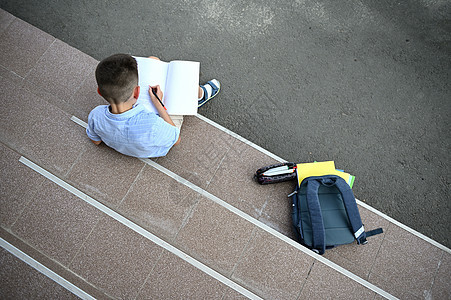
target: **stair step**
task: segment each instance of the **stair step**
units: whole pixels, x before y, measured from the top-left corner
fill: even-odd
[[[139,160],[121,155],[104,146],[97,147],[88,141],[82,127],[90,110],[105,101],[96,94],[96,86],[92,76],[96,60],[0,9],[1,28],[0,80],[4,108],[0,113],[0,142],[1,188],[0,233],[5,245],[10,244],[70,283],[96,298],[156,298],[159,294],[163,298],[239,298],[292,299],[308,297],[364,298],[385,297],[414,298],[426,297],[449,298],[450,250],[359,201],[359,210],[367,228],[383,227],[385,233],[371,238],[367,246],[347,245],[328,251],[325,256],[319,256],[292,240],[289,193],[293,190],[293,182],[261,187],[251,179],[257,168],[284,160],[201,116],[186,117],[182,130],[183,142],[164,158]],[[3,276],[12,278],[5,286],[7,291],[17,285],[28,295],[43,294],[67,295],[66,291],[56,286],[39,271],[19,261],[10,251],[1,250]],[[37,283],[18,282],[16,278],[33,278]],[[35,288],[41,281],[43,286],[41,292]],[[34,171],[41,170],[45,177]]]

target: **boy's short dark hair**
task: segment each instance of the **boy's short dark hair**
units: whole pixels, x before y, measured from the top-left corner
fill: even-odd
[[[134,89],[138,84],[138,72],[136,59],[131,56],[126,54],[115,54],[104,59],[99,63],[96,69],[95,74],[100,93],[108,102],[118,104],[127,101],[132,94]]]

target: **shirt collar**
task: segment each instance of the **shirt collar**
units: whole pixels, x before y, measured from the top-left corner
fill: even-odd
[[[118,120],[122,120],[127,119],[141,111],[144,110],[144,106],[143,105],[135,104],[133,108],[123,113],[119,114],[114,114],[110,112],[110,108],[109,104],[106,108],[106,116],[111,119]]]

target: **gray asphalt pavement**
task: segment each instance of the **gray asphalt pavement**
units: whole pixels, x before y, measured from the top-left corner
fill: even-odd
[[[0,7],[62,40],[99,60],[113,53],[122,52],[137,55],[155,55],[166,61],[178,59],[201,61],[201,82],[215,77],[222,82],[221,95],[201,109],[200,113],[287,160],[297,162],[335,160],[337,166],[357,176],[354,193],[361,200],[450,248],[450,209],[451,31],[451,2],[446,0],[372,1],[296,0],[292,1],[248,0],[175,0],[137,1],[0,0]]]

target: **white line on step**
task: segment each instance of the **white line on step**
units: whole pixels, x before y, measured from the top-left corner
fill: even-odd
[[[37,261],[8,242],[2,238],[0,238],[0,246],[16,257],[52,280],[58,284],[74,294],[82,299],[96,299],[90,295],[76,286],[59,275]]]
[[[160,165],[150,159],[139,159],[142,161],[158,170],[182,184],[188,187],[211,200],[253,224],[303,252],[339,272],[378,294],[388,299],[395,299],[397,298],[381,289],[340,266],[304,247],[295,241],[286,236],[247,214],[235,207],[217,197],[185,179]]]
[[[198,261],[182,251],[154,235],[148,231],[111,209],[97,201],[81,191],[72,186],[28,159],[22,156],[19,161],[58,185],[114,219],[151,241],[182,259],[227,286],[231,288],[250,299],[262,299],[238,284]]]
[[[356,202],[361,206],[380,216],[384,218],[390,222],[398,226],[435,246],[448,253],[451,254],[451,249],[439,243],[417,231],[383,213],[376,209],[361,201],[356,198]],[[239,135],[233,132],[209,119],[199,114],[195,115],[200,119],[204,121],[218,129],[234,137],[250,146],[263,153],[269,156],[277,161],[282,163],[287,161],[282,158],[259,146],[251,142]]]
[[[182,184],[213,201],[246,220],[269,233],[273,235],[310,256],[330,267],[378,294],[388,299],[397,299],[397,298],[369,282],[363,279],[351,272],[327,259],[322,256],[317,254],[277,231],[226,202],[208,192],[155,162],[150,159],[140,159],[140,160],[158,170]],[[247,141],[248,144],[252,146],[252,142]],[[254,144],[253,144],[257,149],[260,147]],[[241,140],[246,140],[236,135]],[[77,119],[73,115],[72,119]],[[77,123],[80,124],[78,121],[72,120]],[[220,130],[228,130],[224,128]]]

